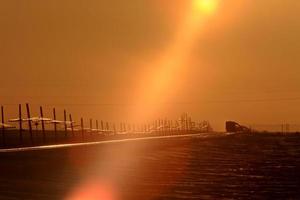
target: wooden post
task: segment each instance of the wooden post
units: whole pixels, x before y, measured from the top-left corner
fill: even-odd
[[[188,119],[188,130],[190,133],[192,126],[192,120],[190,116]]]
[[[115,124],[113,124],[113,127],[114,135],[118,134],[117,133]]]
[[[110,123],[106,122],[106,130],[109,130],[109,124]]]
[[[165,118],[164,123],[165,130],[164,131],[166,136],[168,133],[168,123],[167,118]]]
[[[123,129],[122,127],[123,131],[123,132],[127,132],[127,130],[126,123],[123,123]]]
[[[46,141],[45,128],[43,117],[44,117],[43,112],[42,106],[40,106],[40,115],[42,119],[41,124],[42,122],[42,129],[43,139],[43,143],[47,142]]]
[[[70,123],[72,136],[74,138],[75,137],[74,132],[73,124],[72,121],[72,117],[70,113],[69,115],[69,119],[71,123],[71,125]]]
[[[161,120],[159,118],[158,123],[159,129],[159,133],[160,135],[163,131],[161,130],[164,129],[160,127],[162,127]]]
[[[99,127],[98,120],[96,120],[96,132],[99,133]]]
[[[19,140],[20,144],[23,144],[23,133],[22,130],[23,132],[22,128],[23,130],[22,123],[23,123],[22,118],[22,107],[20,103],[19,105]]]
[[[67,125],[66,120],[67,122],[67,117],[66,110],[64,110],[64,123],[65,133],[65,137],[67,137]]]
[[[54,132],[55,136],[54,134],[55,140],[56,142],[57,140],[57,123],[55,122],[56,118],[56,110],[57,109],[53,108],[53,112],[54,126]]]
[[[3,106],[1,106],[1,110],[2,122],[2,136],[3,146],[7,145],[6,144],[5,137],[5,133],[4,120],[5,122],[4,117],[4,110]]]
[[[90,119],[90,135],[92,135],[92,119]]]
[[[186,112],[185,123],[186,121],[186,134],[188,131],[188,116]]]
[[[83,118],[81,118],[81,127],[82,139],[84,142],[84,125]]]
[[[31,119],[30,114],[30,110],[29,105],[27,102],[26,107],[28,120],[28,124],[29,128],[30,136],[31,143],[33,144],[33,140],[32,127],[30,117]]]
[[[101,128],[102,132],[104,129],[104,125],[102,119],[101,121]]]

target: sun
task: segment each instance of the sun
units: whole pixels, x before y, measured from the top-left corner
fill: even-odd
[[[215,13],[218,7],[219,1],[220,0],[193,0],[193,6],[194,10],[201,13],[206,15],[210,15]]]

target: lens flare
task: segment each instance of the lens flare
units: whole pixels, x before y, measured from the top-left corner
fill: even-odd
[[[97,180],[92,180],[94,181],[89,181],[81,185],[73,191],[72,192],[65,200],[117,200],[116,193],[111,186],[107,183],[103,183]]]
[[[198,37],[204,25],[211,17],[211,15],[217,11],[219,0],[189,0],[185,17],[180,22],[172,40],[171,40],[169,45],[161,51],[158,52],[159,56],[155,61],[151,61],[148,65],[155,67],[155,72],[145,75],[141,81],[141,88],[138,89],[139,93],[135,99],[137,100],[136,107],[133,117],[133,121],[153,119],[157,110],[162,110],[162,105],[166,101],[171,90],[175,91],[177,87],[177,83],[180,78],[180,76],[183,72],[189,56]]]
[[[193,5],[193,6],[195,10],[196,11],[202,13],[200,14],[210,15],[215,13],[218,7],[219,1],[217,0],[194,0]]]

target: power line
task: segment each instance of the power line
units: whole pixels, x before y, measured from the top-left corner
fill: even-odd
[[[156,103],[150,104],[152,103],[145,104],[148,105],[197,105],[203,103],[221,104],[232,103],[263,103],[273,102],[294,101],[300,101],[300,97],[296,97],[292,98],[276,98],[256,99],[239,99],[209,100],[200,100],[196,102],[168,102]],[[31,105],[41,105],[41,104],[45,106],[78,106],[78,107],[82,106],[101,107],[101,106],[106,107],[111,107],[115,106],[119,107],[136,106],[140,105],[141,104],[127,103],[41,103],[39,104],[35,103],[31,103]],[[18,103],[2,103],[2,105],[9,106],[15,106],[20,104]]]

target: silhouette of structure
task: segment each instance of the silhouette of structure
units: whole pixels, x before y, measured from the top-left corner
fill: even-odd
[[[151,122],[139,124],[130,124],[125,122],[121,122],[118,128],[115,123],[101,120],[99,125],[98,120],[95,120],[96,128],[93,128],[93,121],[90,117],[89,123],[89,127],[84,127],[84,121],[82,117],[80,119],[80,124],[77,125],[72,117],[71,113],[68,113],[69,121],[67,121],[67,111],[63,109],[63,120],[58,120],[57,117],[55,108],[53,108],[53,119],[44,117],[43,107],[40,105],[40,115],[35,117],[31,116],[31,110],[28,102],[26,105],[27,118],[22,118],[21,104],[19,104],[19,111],[18,118],[10,119],[9,118],[8,123],[19,123],[19,128],[5,123],[4,114],[4,107],[1,105],[0,138],[0,148],[9,148],[29,146],[34,146],[58,144],[72,143],[89,142],[105,140],[125,138],[146,137],[154,136],[175,135],[204,133],[213,132],[213,129],[208,121],[193,121],[191,117],[185,112],[180,118],[175,120],[171,120],[166,118],[155,120]],[[38,128],[41,123],[42,128],[40,131]],[[34,125],[36,126],[36,131],[31,127]]]
[[[245,133],[250,132],[252,131],[247,127],[239,124],[233,121],[227,121],[226,124],[226,131],[229,132],[241,132]]]

